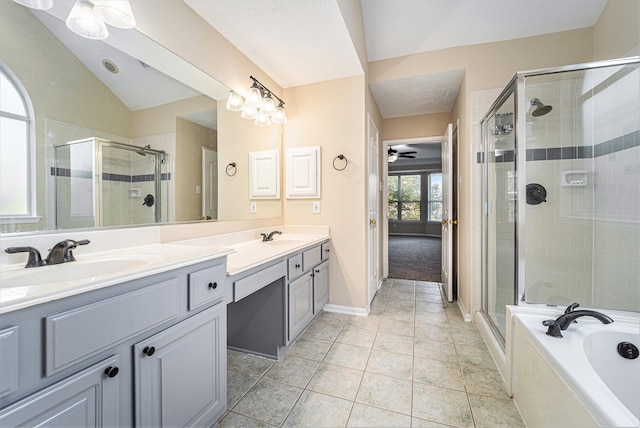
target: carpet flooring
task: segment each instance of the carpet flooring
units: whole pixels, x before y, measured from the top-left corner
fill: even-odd
[[[405,279],[435,282],[441,282],[441,239],[433,237],[403,236],[395,236],[391,235],[389,238],[389,278]]]

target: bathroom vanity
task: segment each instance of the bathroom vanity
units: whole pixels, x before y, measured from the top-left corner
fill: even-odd
[[[225,261],[223,257],[88,292],[2,314],[0,334],[0,359],[2,363],[0,382],[0,426],[36,425],[79,426],[163,426],[206,425],[218,419],[226,408],[226,306],[224,302]]]
[[[328,234],[310,235],[285,235],[266,244],[255,238],[255,230],[221,238],[216,236],[167,244],[158,243],[114,251],[79,254],[77,262],[26,269],[21,265],[3,266],[0,276],[3,282],[0,293],[0,426],[210,426],[220,418],[226,409],[226,342],[233,348],[277,359],[320,311],[329,298],[329,257]]]

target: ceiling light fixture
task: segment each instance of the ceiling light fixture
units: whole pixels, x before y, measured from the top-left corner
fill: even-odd
[[[282,124],[287,124],[287,119],[286,112],[284,108],[284,101],[252,76],[249,77],[253,82],[245,98],[232,90],[227,101],[226,108],[231,111],[241,111],[241,117],[248,119],[255,119],[255,126],[265,127],[271,125],[271,123]],[[274,97],[279,101],[278,108],[275,104]]]
[[[388,163],[392,163],[396,161],[398,158],[398,157],[397,153],[390,153],[388,156]]]
[[[76,0],[66,20],[66,24],[69,29],[80,36],[91,39],[98,40],[107,38],[109,34],[105,23],[115,27],[126,29],[134,28],[136,24],[130,4],[128,0]],[[14,0],[15,2],[33,9],[44,10],[52,8],[54,4],[54,0]]]

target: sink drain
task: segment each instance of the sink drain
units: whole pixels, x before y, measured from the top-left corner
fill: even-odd
[[[617,346],[617,351],[623,358],[628,359],[636,359],[639,357],[640,353],[639,349],[633,344],[629,342],[620,342]]]

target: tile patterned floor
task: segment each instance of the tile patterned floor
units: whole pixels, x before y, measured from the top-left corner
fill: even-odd
[[[457,308],[443,303],[438,283],[391,279],[386,281],[373,301],[370,317],[360,317],[329,313],[321,313],[281,360],[277,361],[232,351],[228,352],[228,412],[220,423],[220,427],[446,427],[524,427],[521,418],[505,391],[501,378],[475,326],[464,322]]]

